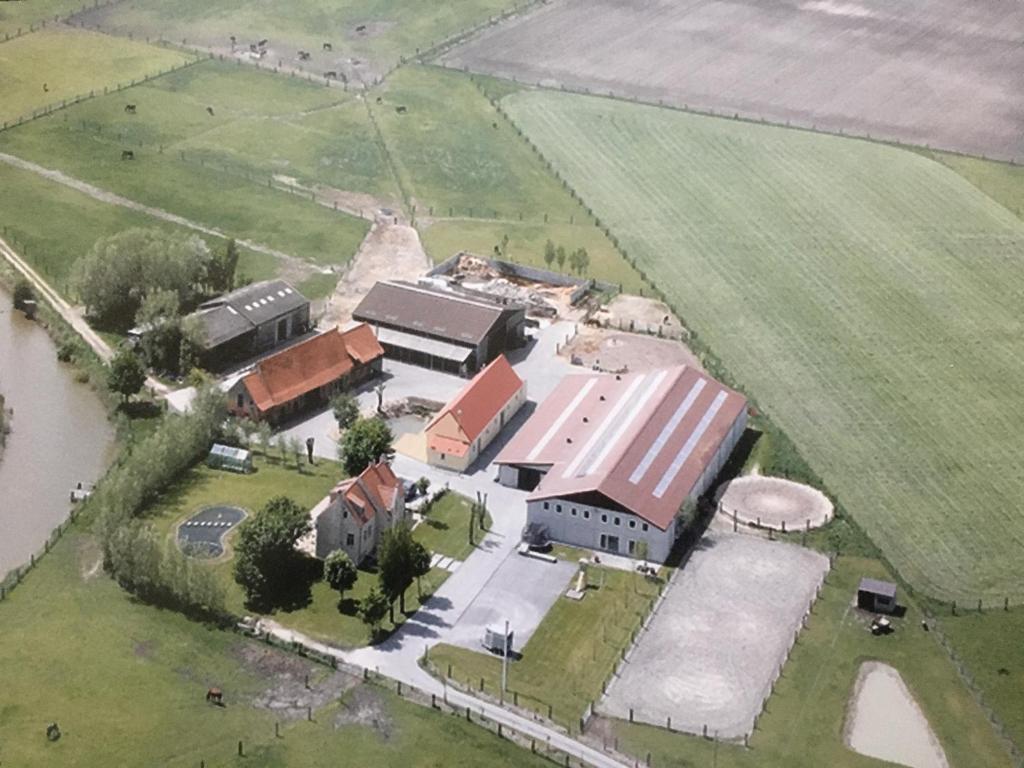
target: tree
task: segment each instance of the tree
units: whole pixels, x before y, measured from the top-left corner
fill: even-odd
[[[288,442],[288,448],[294,457],[297,470],[302,473],[304,469],[304,446],[301,440],[297,437],[291,437]]]
[[[554,243],[550,239],[545,242],[544,260],[549,269],[551,268],[556,259],[556,248]]]
[[[272,438],[272,429],[267,422],[261,421],[258,425],[257,432],[260,449],[265,461],[269,461],[269,456]]]
[[[143,331],[139,346],[143,358],[148,366],[156,370],[179,374],[181,362],[182,333],[179,296],[175,291],[159,290],[146,296],[135,317],[135,325]]]
[[[336,550],[329,554],[324,563],[324,579],[333,589],[339,592],[339,606],[343,598],[344,592],[353,588],[358,578],[358,570],[347,553],[342,550]]]
[[[357,475],[368,466],[382,457],[390,458],[394,453],[392,446],[394,438],[390,428],[381,418],[358,418],[347,431],[343,437],[339,447],[339,452],[347,472],[351,476]]]
[[[565,249],[563,246],[559,245],[556,250],[556,259],[560,271],[564,270],[564,266],[567,258],[567,254]]]
[[[401,612],[405,612],[405,592],[416,576],[415,547],[416,543],[412,536],[410,527],[406,523],[402,522],[385,531],[381,538],[378,550],[378,560],[379,578],[382,591],[392,603],[398,598]]]
[[[586,273],[588,271],[590,264],[590,258],[586,248],[581,247],[578,252],[579,271],[581,275]]]
[[[427,493],[430,486],[431,482],[426,476],[421,476],[416,482],[416,487],[420,495],[425,496]]]
[[[414,540],[412,543],[412,549],[410,559],[413,576],[416,580],[418,597],[422,601],[422,593],[420,580],[422,576],[426,576],[430,572],[431,566],[432,556],[429,550],[421,543]]]
[[[637,541],[634,552],[635,557],[641,560],[644,570],[646,570],[649,550],[648,542],[643,539]]]
[[[295,545],[300,538],[308,533],[311,528],[307,511],[287,496],[278,496],[269,500],[263,508],[239,527],[238,539],[235,548],[234,579],[245,590],[249,604],[260,606],[268,605],[275,594],[287,588],[289,580],[293,578],[301,558],[295,550]]]
[[[339,429],[343,431],[348,428],[359,418],[360,412],[360,408],[357,400],[349,393],[342,392],[337,394],[331,399],[330,404]]]
[[[127,230],[111,237],[100,239],[86,255],[76,263],[72,279],[89,315],[119,325],[126,324],[134,318],[146,296],[159,291],[174,291],[183,306],[193,304],[206,285],[210,256],[209,248],[202,239],[194,235],[184,236],[154,228]]]
[[[235,239],[231,238],[226,243],[223,249],[212,254],[209,261],[207,280],[209,288],[213,291],[218,293],[232,290],[235,282],[235,277],[239,256],[238,248]]]
[[[136,354],[132,350],[124,348],[118,352],[111,362],[107,374],[107,385],[110,390],[121,395],[125,405],[130,398],[141,390],[146,380],[146,373]]]
[[[371,588],[370,592],[360,601],[359,614],[360,618],[370,629],[374,637],[378,634],[381,624],[391,608],[391,601],[380,591],[376,588]]]
[[[13,292],[13,305],[15,309],[22,309],[26,301],[35,301],[35,293],[32,285],[25,277],[20,277],[15,284]]]

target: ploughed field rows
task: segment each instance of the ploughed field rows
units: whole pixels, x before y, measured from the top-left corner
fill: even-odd
[[[1024,159],[1024,88],[1023,5],[1002,0],[928,0],[910,7],[879,0],[859,0],[855,2],[751,0],[740,3],[719,0],[628,2],[617,0],[563,0],[488,29],[443,57],[446,65],[518,80],[666,103],[839,132],[875,136],[1005,159]]]
[[[160,0],[131,0],[77,14],[74,21],[126,36],[162,38],[223,53],[250,54],[250,44],[266,40],[264,62],[269,66],[295,67],[320,75],[332,70],[356,82],[372,82],[397,65],[402,56],[410,57],[422,50],[473,27],[517,4],[511,0],[448,0],[443,3],[427,3],[410,0],[290,0],[285,10],[279,4],[238,0],[187,0],[171,3]],[[233,49],[231,37],[237,38]]]
[[[831,488],[910,582],[938,598],[1024,601],[1024,570],[1020,558],[1024,528],[1018,505],[1024,493],[1024,475],[1016,458],[1024,444],[1024,413],[1020,408],[1024,355],[1019,308],[1023,289],[1024,223],[949,170],[916,154],[873,144],[697,116],[589,97],[534,92],[515,94],[505,101],[512,116],[589,204],[754,397],[789,432]]]

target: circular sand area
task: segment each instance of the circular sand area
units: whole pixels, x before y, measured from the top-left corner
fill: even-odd
[[[750,475],[731,480],[720,488],[717,495],[719,512],[732,520],[734,514],[738,523],[779,530],[797,530],[824,525],[832,518],[834,509],[830,500],[817,489],[781,478]]]

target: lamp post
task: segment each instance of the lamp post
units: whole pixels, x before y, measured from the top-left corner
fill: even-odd
[[[507,681],[508,659],[510,650],[509,645],[509,621],[506,619],[503,641],[502,679],[501,684],[502,695],[507,689]]]

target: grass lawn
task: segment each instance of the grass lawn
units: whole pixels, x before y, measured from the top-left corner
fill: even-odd
[[[870,617],[859,613],[849,604],[861,576],[887,578],[885,568],[876,560],[842,557],[829,577],[806,630],[802,634],[750,741],[751,750],[654,728],[615,721],[614,729],[623,750],[642,757],[651,751],[654,765],[675,768],[716,764],[722,768],[775,768],[835,766],[839,768],[867,768],[881,763],[859,755],[844,747],[842,735],[848,702],[860,664],[870,660],[882,661],[897,668],[922,708],[954,768],[978,766],[1010,766],[1009,756],[933,635],[920,629],[921,612],[911,604],[905,617],[896,621],[896,631],[888,636],[873,637],[868,629]]]
[[[345,98],[342,92],[236,65],[211,61],[190,67],[120,93],[100,97],[0,134],[0,150],[40,163],[140,203],[168,211],[242,239],[247,239],[317,264],[344,264],[354,254],[368,227],[368,222],[270,187],[272,165],[287,175],[289,169],[274,152],[276,130],[261,132],[260,127],[332,105]],[[190,145],[191,139],[227,130],[228,143]],[[120,162],[120,152],[127,146],[136,154],[133,162]],[[124,113],[127,101],[136,104],[136,114]],[[263,164],[251,164],[250,158],[263,156]]]
[[[414,537],[430,551],[461,561],[465,560],[473,551],[475,547],[469,543],[469,519],[472,501],[463,496],[453,493],[447,493],[432,505],[424,520],[414,529]],[[490,513],[485,513],[485,529],[491,528]],[[484,537],[479,528],[475,528],[477,542]]]
[[[305,67],[317,72],[332,68],[342,59],[358,58],[370,65],[360,70],[370,79],[397,62],[402,55],[410,56],[450,36],[475,25],[513,5],[509,0],[450,0],[444,3],[423,3],[412,0],[293,0],[284,14],[278,5],[230,0],[207,2],[192,0],[171,4],[155,0],[136,0],[129,4],[88,14],[88,21],[120,34],[163,35],[171,39],[187,39],[190,44],[227,48],[230,35],[236,35],[240,44],[269,37],[271,57],[284,57],[289,65],[296,66],[295,52],[302,49],[313,52],[313,58]],[[321,52],[324,41],[332,41],[334,53]],[[363,31],[355,30],[359,25],[366,25]]]
[[[194,58],[179,51],[111,37],[96,33],[63,27],[51,27],[43,31],[20,37],[0,45],[0,70],[5,74],[0,81],[0,122],[11,122],[20,117],[30,116],[34,110],[98,90],[160,72]],[[16,2],[0,3],[0,8],[24,4]],[[0,9],[0,25],[4,11]]]
[[[0,36],[7,35],[14,35],[21,29],[27,32],[30,26],[45,21],[49,23],[53,22],[54,16],[64,17],[81,9],[83,5],[82,0],[35,0],[31,2],[0,2]]]
[[[945,165],[959,174],[980,190],[1024,219],[1024,166],[1005,163],[935,151],[917,150],[923,154]]]
[[[200,464],[188,471],[148,513],[158,529],[174,536],[177,525],[203,507],[219,504],[239,506],[254,514],[276,495],[287,495],[304,508],[313,508],[345,474],[340,464],[320,459],[315,467],[304,466],[304,472],[300,475],[291,459],[283,464],[273,450],[269,461],[258,455],[255,462],[256,472],[246,475],[214,470]],[[358,603],[378,582],[376,572],[361,567],[356,587],[344,595],[344,602],[339,607],[339,595],[322,581],[312,583],[307,601],[275,611],[271,616],[275,621],[339,647],[355,647],[367,644],[370,639],[367,629],[356,614]],[[228,609],[238,615],[254,612],[245,605],[244,593],[233,577],[230,544],[235,534],[228,535],[225,555],[211,563],[226,592]],[[434,568],[418,585],[413,584],[406,593],[406,611],[410,615],[419,607],[421,599],[426,600],[448,577],[449,571]],[[396,606],[394,623],[386,620],[382,629],[389,633],[406,621]]]
[[[585,599],[577,602],[560,596],[522,651],[522,658],[509,664],[508,698],[518,691],[520,706],[534,709],[546,717],[551,705],[553,719],[577,733],[579,719],[590,702],[600,697],[602,687],[658,593],[658,585],[634,573],[592,567],[588,572],[589,586]],[[453,679],[476,690],[482,677],[485,681],[485,691],[497,696],[501,677],[501,660],[497,657],[443,644],[430,649],[430,661],[433,673],[445,678],[450,663]]]
[[[941,619],[941,627],[968,671],[982,691],[987,704],[993,708],[1018,746],[1024,744],[1024,644],[1024,611],[1018,608],[1006,612],[1000,609],[990,610],[980,613],[961,609],[957,617],[946,616]]]
[[[191,622],[174,613],[138,604],[102,573],[99,545],[81,524],[73,528],[0,607],[0,667],[3,671],[3,692],[0,701],[0,760],[5,765],[52,765],[98,768],[144,760],[145,764],[177,767],[246,765],[273,768],[286,765],[318,766],[361,765],[455,766],[461,768],[479,765],[541,766],[542,761],[458,717],[442,716],[373,686],[348,690],[340,704],[330,696],[311,722],[281,723],[281,739],[274,736],[275,715],[255,702],[270,696],[286,701],[305,695],[302,681],[309,672],[315,690],[326,682],[327,670],[276,649]],[[228,706],[219,709],[205,704],[204,695],[210,685],[224,689]],[[45,740],[45,724],[57,721],[63,736],[56,744]],[[368,707],[374,719],[352,717],[359,707]],[[245,743],[246,758],[237,758],[237,741]]]
[[[1024,222],[944,166],[912,152],[866,142],[693,115],[604,99],[537,91],[513,94],[504,101],[515,120],[561,171],[736,378],[793,439],[831,489],[910,583],[934,598],[1024,602],[1019,562],[1024,521],[1012,501],[1024,495],[1024,479],[1014,458],[1024,446],[1024,418],[1012,383],[1024,375],[1024,338],[1018,304],[1023,287]]]

